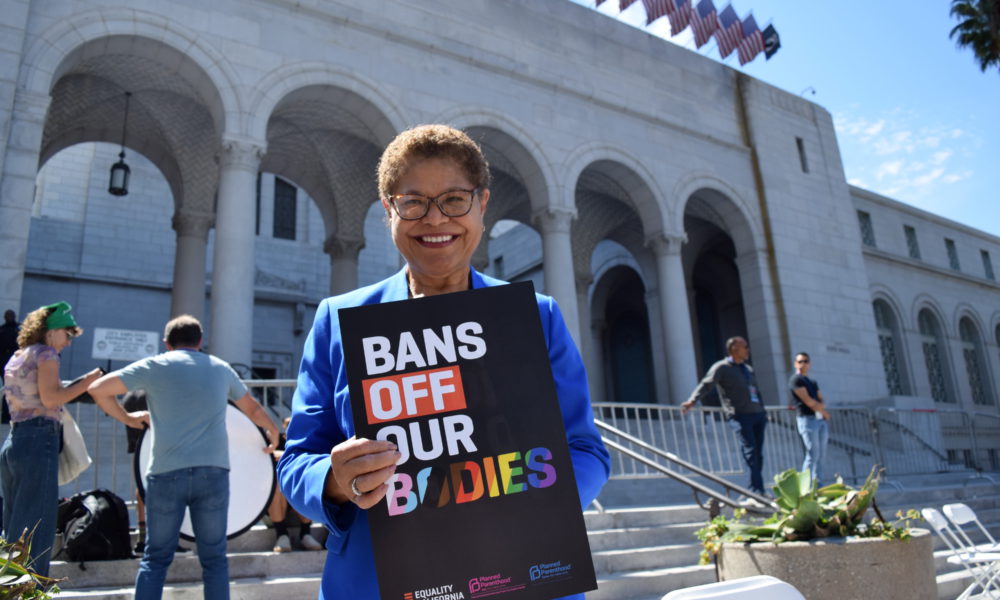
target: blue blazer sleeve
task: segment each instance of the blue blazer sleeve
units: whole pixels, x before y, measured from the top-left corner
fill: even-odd
[[[287,433],[286,449],[277,467],[280,487],[288,500],[301,514],[326,526],[331,535],[326,545],[331,552],[340,553],[359,510],[353,502],[338,505],[324,499],[324,489],[327,475],[330,471],[330,452],[334,446],[353,435],[353,425],[342,364],[342,348],[337,315],[328,298],[319,305],[312,329],[306,340],[296,389],[293,399],[293,415]]]
[[[556,302],[549,296],[538,296],[539,306],[551,367],[562,415],[582,507],[586,508],[598,495],[610,475],[610,458],[594,423],[586,372],[582,359],[568,330]]]

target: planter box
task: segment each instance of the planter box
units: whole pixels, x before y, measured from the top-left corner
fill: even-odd
[[[928,530],[915,528],[909,541],[887,540],[880,538],[829,538],[804,542],[786,542],[779,544],[767,542],[724,544],[718,556],[718,572],[720,581],[759,575],[771,575],[789,583],[799,590],[807,600],[835,600],[876,598],[880,600],[937,600],[932,536]]]

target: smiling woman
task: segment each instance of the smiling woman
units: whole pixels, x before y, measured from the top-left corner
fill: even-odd
[[[320,599],[379,598],[367,512],[385,499],[390,478],[409,455],[408,434],[400,428],[394,437],[399,443],[355,437],[340,331],[339,309],[501,285],[505,283],[472,270],[470,260],[484,233],[484,215],[490,199],[490,169],[478,146],[465,133],[444,125],[426,125],[402,132],[385,150],[378,168],[379,192],[394,243],[407,264],[397,275],[373,285],[321,302],[305,346],[285,452],[278,466],[280,484],[290,503],[302,514],[326,525],[330,532]],[[584,507],[595,498],[609,475],[609,459],[592,420],[587,381],[582,360],[553,299],[535,294],[570,449],[581,503]],[[415,322],[414,331],[423,331],[423,343],[446,363],[457,352],[467,357],[485,349],[475,323],[462,323],[438,336]],[[366,342],[366,360],[375,372],[398,371],[417,360],[423,363],[414,334],[398,342],[409,349],[393,357],[391,340],[373,337]],[[442,421],[446,438],[471,443],[469,428],[456,421]],[[403,408],[387,403],[385,413]]]

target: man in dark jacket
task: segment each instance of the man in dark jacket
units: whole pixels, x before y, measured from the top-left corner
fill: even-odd
[[[749,357],[749,345],[743,337],[732,337],[725,342],[728,356],[712,365],[687,401],[681,404],[684,415],[699,401],[704,401],[713,391],[717,393],[728,422],[740,438],[742,454],[750,472],[750,489],[761,495],[764,491],[762,476],[763,448],[767,418],[753,370],[746,362]]]

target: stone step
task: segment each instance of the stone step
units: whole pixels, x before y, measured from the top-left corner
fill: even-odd
[[[671,545],[640,547],[628,549],[594,552],[592,554],[595,569],[598,573],[609,574],[640,570],[645,570],[689,566],[697,564],[701,546],[696,544],[683,544],[681,545]]]
[[[716,580],[714,565],[688,566],[625,572],[602,576],[598,578],[598,590],[586,593],[587,600],[624,600],[648,597],[659,597],[673,590],[712,582]]]
[[[594,531],[627,527],[645,527],[683,523],[704,523],[708,517],[708,512],[694,505],[676,505],[674,506],[637,506],[613,508],[608,508],[603,512],[589,510],[584,513],[585,521],[588,531]]]
[[[321,582],[321,572],[281,577],[232,579],[230,585],[230,595],[235,600],[273,600],[277,598],[314,598],[318,596]],[[60,600],[95,599],[106,600],[132,600],[134,590],[131,586],[127,587],[108,586],[75,590],[67,588],[54,597]],[[169,583],[164,586],[162,599],[167,600],[204,600],[201,580],[195,583]]]
[[[691,524],[681,523],[682,524],[663,525],[648,527],[630,527],[615,529],[608,529],[588,532],[588,537],[592,552],[628,549],[647,546],[656,546],[668,544],[687,544],[698,543],[694,532],[701,527],[702,523]]]
[[[283,553],[267,552],[237,552],[228,554],[230,577],[234,579],[284,577],[295,575],[304,572],[322,572],[326,557],[326,551],[304,551]],[[96,561],[84,563],[86,569],[81,569],[78,563],[69,563],[61,561],[52,561],[49,575],[58,578],[67,578],[59,587],[66,589],[83,589],[98,586],[128,586],[134,583],[139,564],[139,558],[109,561]],[[195,582],[201,580],[201,567],[197,556],[192,552],[176,555],[167,573],[167,582],[174,583]]]

